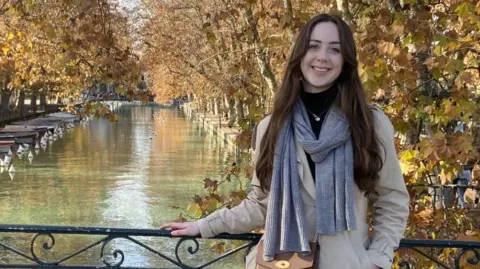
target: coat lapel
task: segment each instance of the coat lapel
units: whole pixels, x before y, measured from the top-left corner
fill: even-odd
[[[308,194],[315,200],[316,200],[316,187],[314,183],[312,175],[309,167],[308,162],[305,151],[303,149],[297,139],[295,139],[296,149],[297,161],[297,165],[301,181]]]

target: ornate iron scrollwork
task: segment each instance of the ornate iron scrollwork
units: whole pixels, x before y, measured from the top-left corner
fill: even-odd
[[[182,268],[188,268],[188,269],[193,268],[195,267],[189,267],[191,266],[185,264],[181,259],[179,254],[180,246],[185,242],[191,241],[194,243],[195,247],[189,246],[187,249],[188,253],[192,255],[196,254],[199,251],[200,247],[199,242],[195,239],[197,238],[189,237],[184,237],[179,240],[175,248],[175,256],[177,260],[177,261],[181,267]]]
[[[33,258],[38,264],[45,265],[55,265],[58,263],[54,262],[48,262],[40,259],[36,253],[35,252],[35,244],[38,238],[44,237],[48,237],[51,241],[50,244],[47,242],[43,242],[42,246],[44,250],[50,250],[54,247],[55,243],[55,239],[53,235],[50,233],[37,233],[32,239],[30,245],[30,251]]]
[[[252,234],[234,235],[222,234],[212,238],[218,240],[241,240],[247,242],[208,261],[201,264],[199,237],[172,238],[170,231],[156,230],[81,227],[41,226],[0,225],[0,233],[14,233],[33,234],[30,244],[30,253],[25,253],[18,249],[0,241],[0,249],[4,249],[9,253],[22,257],[30,262],[26,264],[6,264],[4,259],[0,263],[0,268],[77,268],[77,265],[68,265],[66,262],[95,247],[100,246],[99,259],[95,265],[82,264],[81,267],[86,269],[111,268],[123,268],[126,257],[129,253],[117,246],[113,249],[107,248],[114,239],[124,239],[176,267],[187,269],[197,269],[204,268],[237,252],[246,250],[246,254],[259,242],[261,234]],[[399,249],[409,249],[442,268],[454,268],[459,269],[463,261],[472,265],[480,265],[480,242],[466,241],[402,239]],[[61,249],[57,244],[55,236],[59,234],[93,236],[93,235],[102,237],[74,252],[67,254],[62,258],[53,261],[42,258],[38,251],[42,249],[54,254],[53,249]],[[173,240],[177,240],[174,253],[163,253],[133,237],[169,238]],[[453,248],[458,249],[456,255],[451,257],[449,262],[439,261],[437,249]],[[197,259],[190,260],[197,265],[188,264],[181,256],[185,243],[192,243],[186,248],[188,255],[196,255]],[[409,257],[405,257],[397,263],[400,268],[407,269],[413,268],[415,265]],[[429,249],[433,251],[424,250]]]
[[[101,247],[100,256],[104,264],[109,267],[119,267],[123,264],[125,257],[125,253],[121,250],[116,249],[109,255],[113,256],[116,262],[112,263],[108,261],[105,257],[105,248],[107,244],[118,237],[109,236],[106,240],[104,240]],[[116,261],[118,256],[120,256],[120,260]]]
[[[472,265],[480,265],[480,253],[477,249],[469,248],[465,248],[467,249],[463,249],[459,250],[455,258],[455,268],[461,268],[460,266],[460,262],[462,258],[470,252],[474,254],[474,257],[467,258],[467,262]]]
[[[411,268],[409,263],[406,261],[400,261],[398,264],[399,267],[405,269],[409,269]]]

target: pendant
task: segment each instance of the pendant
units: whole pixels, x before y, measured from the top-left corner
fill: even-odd
[[[320,121],[320,117],[317,117],[316,115],[315,120],[315,121],[319,122]]]

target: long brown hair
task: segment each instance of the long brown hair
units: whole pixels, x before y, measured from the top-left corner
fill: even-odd
[[[299,34],[287,64],[282,83],[280,88],[276,93],[270,121],[259,148],[260,152],[256,167],[256,174],[260,182],[261,188],[265,191],[269,191],[272,175],[275,146],[283,124],[292,112],[293,106],[302,90],[301,80],[302,76],[300,65],[301,60],[308,50],[309,39],[313,29],[318,23],[331,22],[336,25],[339,33],[342,54],[344,59],[343,69],[335,82],[338,92],[335,102],[341,109],[349,121],[354,149],[354,179],[358,187],[367,193],[372,193],[379,178],[378,174],[383,164],[380,153],[380,144],[374,130],[373,114],[370,107],[367,103],[364,91],[357,70],[358,65],[355,41],[352,33],[349,27],[340,17],[327,14],[318,14],[303,26]]]

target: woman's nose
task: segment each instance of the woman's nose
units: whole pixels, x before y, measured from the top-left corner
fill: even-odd
[[[328,53],[327,48],[322,48],[318,50],[316,56],[316,60],[319,61],[327,61],[328,59]]]

